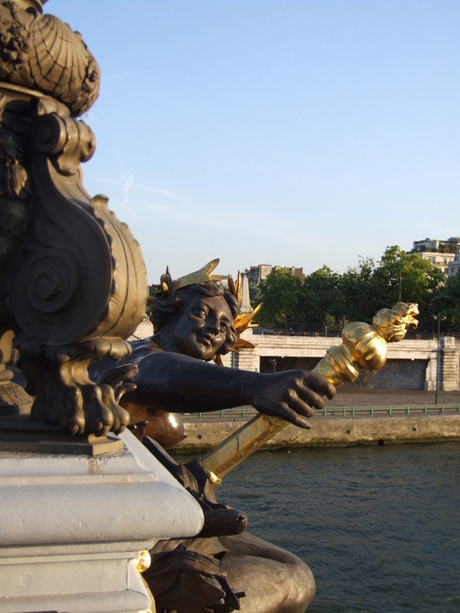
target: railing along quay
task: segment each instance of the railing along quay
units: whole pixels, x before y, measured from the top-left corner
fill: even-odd
[[[315,413],[315,418],[344,417],[372,416],[377,417],[393,416],[428,415],[460,414],[460,404],[435,404],[413,405],[404,404],[406,405],[364,406],[326,407],[322,410]],[[185,421],[208,420],[228,420],[232,421],[241,420],[248,420],[259,413],[251,406],[240,407],[196,414],[186,413],[181,414]]]

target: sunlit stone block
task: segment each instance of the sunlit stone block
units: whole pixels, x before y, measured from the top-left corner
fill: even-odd
[[[195,535],[202,527],[203,517],[199,505],[157,461],[129,431],[120,435],[126,448],[122,453],[96,458],[80,455],[51,455],[32,453],[0,453],[0,613],[51,611],[74,613],[123,613],[140,611],[151,608],[151,601],[135,564],[140,551],[151,548],[157,540]]]

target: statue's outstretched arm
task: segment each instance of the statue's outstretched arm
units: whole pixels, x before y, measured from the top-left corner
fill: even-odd
[[[167,352],[158,352],[145,357],[139,364],[139,371],[132,381],[138,386],[134,393],[136,401],[154,408],[175,412],[205,412],[250,404],[263,414],[278,416],[300,427],[308,428],[307,418],[314,414],[314,409],[322,409],[324,405],[322,395],[331,398],[335,395],[335,388],[325,379],[303,370],[294,370],[271,374],[265,374],[221,367],[179,354]]]

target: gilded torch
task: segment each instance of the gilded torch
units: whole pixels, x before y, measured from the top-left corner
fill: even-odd
[[[397,342],[403,339],[408,329],[416,329],[418,322],[414,317],[419,312],[417,304],[399,302],[391,309],[381,309],[374,317],[372,323],[352,322],[345,326],[342,332],[342,344],[330,347],[312,372],[324,377],[337,387],[345,383],[354,381],[362,369],[375,372],[381,369],[386,362],[388,349],[387,344],[391,342]],[[258,415],[243,426],[198,461],[211,479],[216,483],[242,461],[265,443],[289,423],[281,418]]]

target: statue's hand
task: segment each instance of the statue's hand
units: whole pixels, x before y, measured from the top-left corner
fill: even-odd
[[[265,374],[258,377],[257,384],[252,387],[252,399],[251,404],[262,414],[279,417],[302,428],[310,428],[306,418],[312,417],[316,409],[321,410],[324,406],[323,395],[332,400],[336,392],[335,387],[324,378],[307,371],[299,370],[291,370],[273,374]]]

